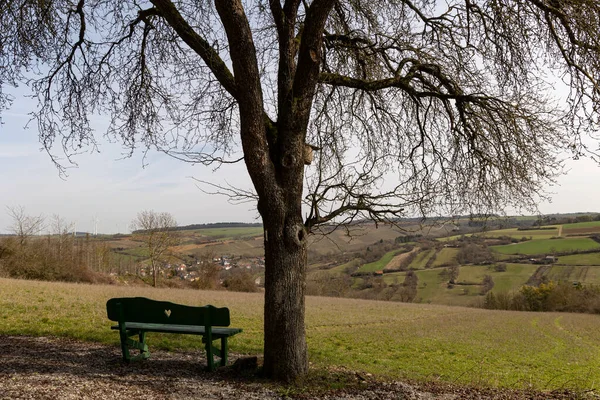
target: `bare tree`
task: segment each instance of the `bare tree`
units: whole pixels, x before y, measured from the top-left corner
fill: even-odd
[[[44,229],[45,223],[44,215],[34,216],[26,214],[24,207],[20,206],[13,207],[7,207],[8,214],[12,218],[13,222],[9,229],[18,237],[20,247],[24,245],[29,237],[39,234]]]
[[[393,1],[305,0],[202,0],[191,2],[172,0],[127,1],[11,0],[0,3],[0,83],[12,85],[25,80],[40,100],[35,116],[43,145],[58,164],[52,145],[59,142],[69,159],[85,146],[96,146],[89,117],[96,112],[111,116],[107,136],[120,140],[132,152],[139,147],[161,151],[182,160],[211,165],[244,160],[258,199],[257,207],[264,224],[266,276],[265,285],[264,368],[266,375],[289,380],[305,373],[308,367],[304,317],[307,235],[323,223],[341,224],[364,218],[384,222],[408,215],[447,215],[496,212],[508,207],[533,206],[560,169],[559,151],[569,149],[576,157],[586,153],[586,135],[593,134],[600,109],[600,5],[597,0],[403,0]],[[561,77],[571,89],[564,103],[551,100],[552,75]],[[2,91],[0,106],[7,105],[8,95]]]
[[[221,287],[219,279],[220,275],[220,267],[214,260],[216,256],[213,251],[207,251],[200,254],[197,258],[197,270],[198,274],[197,278],[194,282],[194,287],[205,290],[215,290]]]
[[[147,248],[152,271],[153,283],[153,287],[157,286],[158,273],[161,265],[165,262],[165,258],[168,254],[169,248],[178,244],[179,240],[178,236],[173,229],[177,226],[176,220],[170,213],[164,212],[160,213],[150,210],[146,210],[137,214],[136,218],[132,221],[131,226],[134,235],[140,238],[145,244]]]
[[[50,242],[53,238],[54,243],[53,250],[55,258],[59,260],[66,260],[74,254],[73,247],[75,228],[75,223],[67,221],[66,219],[57,214],[54,214],[51,219],[50,224],[50,232],[48,235],[48,239]]]

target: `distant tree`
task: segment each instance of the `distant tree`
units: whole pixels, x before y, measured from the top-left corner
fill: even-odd
[[[141,211],[131,223],[131,228],[135,236],[144,242],[148,250],[153,280],[153,287],[157,286],[158,273],[161,265],[165,262],[165,257],[168,253],[170,247],[177,245],[179,241],[178,235],[171,229],[177,226],[176,220],[170,213],[164,212],[160,213],[153,211]]]
[[[412,271],[408,271],[405,276],[405,280],[402,284],[402,287],[400,291],[400,300],[403,302],[411,302],[415,299],[417,294],[418,280],[418,276]]]
[[[481,294],[484,295],[490,291],[491,290],[492,290],[495,284],[491,275],[485,275],[482,281],[481,290]]]
[[[13,234],[17,236],[20,246],[24,245],[28,238],[34,235],[38,235],[45,227],[45,218],[43,215],[35,216],[26,214],[24,207],[20,206],[13,207],[7,207],[8,214],[12,219],[12,223],[9,229]]]
[[[194,286],[199,289],[205,289],[214,290],[220,287],[219,277],[220,275],[220,266],[214,262],[215,254],[212,252],[205,252],[198,259],[198,270],[197,268],[198,275]]]
[[[457,254],[456,259],[459,264],[474,264],[492,261],[494,258],[493,254],[489,248],[484,243],[480,244],[472,243],[463,243],[459,249]]]
[[[451,284],[455,284],[460,272],[459,266],[458,265],[454,265],[447,268],[448,272],[448,277],[450,285]]]
[[[125,1],[13,0],[0,2],[0,86],[27,82],[40,101],[35,116],[42,144],[55,162],[59,162],[52,145],[59,142],[69,160],[86,146],[96,148],[92,118],[100,113],[109,115],[108,135],[121,141],[128,150],[157,149],[181,160],[212,165],[244,160],[255,192],[216,189],[243,198],[252,197],[263,220],[265,244],[264,374],[291,381],[308,370],[304,298],[308,234],[324,224],[338,224],[366,218],[388,223],[407,215],[491,215],[507,207],[532,206],[560,168],[559,151],[566,149],[577,157],[587,152],[582,134],[595,130],[600,109],[600,3],[596,0],[410,0],[388,1],[307,0]],[[547,73],[561,77],[571,89],[561,105],[547,98],[554,85]],[[6,91],[0,91],[0,109],[11,101]]]

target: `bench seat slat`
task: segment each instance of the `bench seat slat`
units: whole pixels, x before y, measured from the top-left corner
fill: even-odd
[[[146,323],[126,322],[125,325],[127,330],[137,330],[150,332],[174,333],[204,335],[205,333],[205,326],[187,325],[180,325],[160,324]],[[212,327],[212,335],[214,338],[227,337],[232,336],[243,331],[242,329],[234,328]],[[116,325],[111,327],[111,329],[118,330],[120,326]]]

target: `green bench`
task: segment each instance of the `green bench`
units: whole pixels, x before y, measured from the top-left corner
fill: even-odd
[[[243,331],[242,329],[232,328],[227,328],[230,324],[229,308],[217,308],[211,305],[199,307],[182,305],[164,301],[158,301],[140,297],[132,297],[130,298],[113,298],[107,301],[107,314],[109,319],[119,323],[111,328],[119,331],[123,358],[125,362],[149,358],[150,355],[146,341],[146,332],[153,332],[201,335],[207,355],[208,369],[212,372],[215,368],[214,356],[220,357],[220,366],[225,366],[227,362],[228,349],[227,338]],[[213,347],[213,341],[221,339],[221,348]],[[130,349],[138,349],[140,353],[134,356],[130,355]],[[139,340],[131,338],[137,335]]]

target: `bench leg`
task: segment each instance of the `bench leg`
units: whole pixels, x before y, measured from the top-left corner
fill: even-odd
[[[212,342],[208,340],[205,340],[205,348],[207,355],[207,367],[208,371],[214,371],[215,369],[213,354],[213,349]]]
[[[127,363],[130,362],[131,359],[128,344],[129,337],[128,339],[127,334],[125,331],[120,331],[120,340],[122,353],[123,361]]]
[[[140,350],[140,354],[141,358],[146,359],[150,357],[150,353],[148,349],[148,347],[146,343],[146,332],[142,330],[139,334],[139,344],[141,346],[137,348]]]
[[[220,364],[221,366],[225,366],[227,365],[228,351],[228,342],[227,337],[222,337],[221,339],[221,343],[220,358],[221,356]]]
[[[146,331],[132,331],[126,330],[121,332],[120,331],[121,347],[124,362],[128,363],[132,361],[138,361],[136,360],[146,359],[150,357],[150,353],[147,346],[146,341]],[[130,348],[139,350],[140,353],[132,357],[130,353]],[[139,340],[135,340],[130,337],[136,335],[137,333]]]
[[[211,341],[210,343],[207,338],[203,337],[203,341],[205,344],[205,349],[207,356],[207,369],[210,371],[214,371],[216,368],[214,357],[219,357],[218,366],[227,366],[228,344],[227,337],[221,337],[221,348],[214,347]]]

